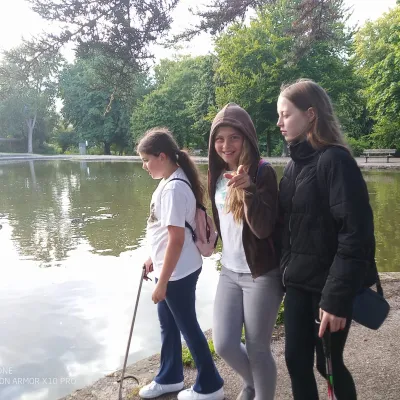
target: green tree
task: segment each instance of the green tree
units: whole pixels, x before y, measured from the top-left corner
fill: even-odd
[[[146,1],[116,0],[103,1],[81,0],[28,0],[33,10],[46,20],[59,23],[63,28],[57,33],[45,33],[28,43],[37,55],[52,52],[58,52],[61,47],[68,43],[74,43],[82,54],[89,53],[95,48],[111,58],[123,61],[124,68],[137,70],[143,67],[143,63],[150,55],[149,46],[168,32],[172,21],[171,14],[180,0],[150,0]],[[281,0],[214,0],[205,8],[197,9],[194,13],[198,16],[199,24],[180,36],[188,38],[202,31],[208,31],[214,34],[220,32],[232,22],[244,19],[248,11],[259,9],[267,4],[274,4]],[[293,32],[299,37],[309,37],[308,45],[311,46],[314,39],[323,36],[329,36],[330,32],[323,19],[331,3],[341,2],[341,0],[298,0],[299,17],[296,23],[303,21],[308,22],[300,32],[297,28]],[[175,43],[179,40],[175,37]]]
[[[176,60],[162,60],[155,70],[155,81],[154,90],[146,96],[140,104],[135,108],[131,119],[134,142],[147,130],[156,126],[166,126],[173,132],[180,146],[206,148],[210,122],[206,119],[210,108],[215,107],[214,66],[216,60],[214,56],[209,55],[194,58],[186,57]]]
[[[308,49],[304,47],[299,52],[298,37],[286,34],[299,18],[298,0],[283,0],[261,9],[248,25],[236,24],[217,39],[216,45],[219,61],[217,72],[219,83],[216,89],[216,99],[219,107],[230,101],[236,102],[248,110],[253,119],[259,134],[264,135],[260,139],[261,149],[267,151],[268,156],[279,142],[276,126],[276,103],[282,82],[290,82],[302,77],[314,79],[324,87],[335,101],[339,114],[355,106],[354,97],[361,84],[354,77],[353,68],[348,59],[351,41],[351,34],[345,30],[345,15],[341,12],[342,2],[336,1],[331,4],[332,9],[323,14],[324,32],[330,30],[330,36],[315,36],[313,46]],[[302,19],[306,27],[310,23],[306,20]],[[350,120],[343,118],[344,123]],[[349,128],[344,124],[345,131]],[[347,102],[351,97],[352,103]]]
[[[257,14],[257,18],[253,19],[249,25],[236,24],[229,29],[227,33],[220,36],[216,42],[216,49],[219,59],[217,72],[219,84],[216,89],[216,96],[218,108],[229,102],[236,102],[247,110],[252,117],[259,134],[266,133],[266,141],[260,138],[261,149],[271,153],[271,135],[276,117],[276,101],[281,83],[287,80],[291,75],[288,71],[291,67],[287,67],[284,55],[290,51],[293,41],[292,37],[283,35],[292,20],[285,13],[286,9],[272,8],[267,8]]]
[[[354,60],[358,68],[359,74],[365,79],[366,83],[363,93],[367,101],[367,108],[374,120],[373,132],[371,136],[375,146],[389,148],[400,148],[400,5],[396,7],[375,21],[366,23],[364,27],[358,32],[355,38],[355,55]]]
[[[336,35],[329,21],[341,19],[348,10],[343,5],[343,0],[299,0],[292,1],[290,6],[295,13],[295,17],[290,25],[286,27],[285,34],[293,36],[295,40],[293,49],[297,55],[312,49],[314,43],[324,40],[330,40],[334,39]],[[199,21],[197,25],[189,29],[176,37],[189,39],[200,32],[207,31],[214,35],[222,32],[233,23],[238,22],[243,22],[249,13],[260,12],[268,6],[280,5],[283,0],[212,0],[207,6],[198,8],[191,12],[197,16]]]
[[[107,80],[100,72],[105,61],[111,65],[111,60],[105,60],[107,57],[96,52],[90,57],[77,58],[74,64],[67,67],[60,77],[60,95],[64,102],[62,113],[67,122],[73,125],[76,132],[81,140],[86,140],[92,143],[104,145],[104,154],[110,154],[112,144],[116,145],[120,152],[131,144],[129,121],[131,110],[136,101],[145,93],[146,79],[142,74],[131,75],[126,78],[124,86],[115,87],[113,80]]]
[[[52,56],[46,55],[35,59],[30,49],[23,46],[4,52],[4,57],[0,67],[0,127],[7,137],[27,138],[27,151],[32,154],[33,148],[34,132],[39,146],[48,137],[57,121],[55,110],[55,99],[57,91],[57,74],[63,59],[59,56]]]
[[[59,23],[62,28],[58,33],[45,33],[29,43],[35,54],[58,52],[61,47],[68,43],[76,44],[81,55],[89,54],[95,49],[106,55],[108,59],[121,60],[124,66],[120,70],[126,69],[130,71],[140,69],[144,60],[149,57],[148,45],[155,41],[169,29],[171,21],[171,13],[180,0],[150,0],[146,1],[116,0],[101,1],[83,0],[28,0],[33,10],[46,20]],[[108,64],[111,68],[109,78],[112,78],[113,64]]]

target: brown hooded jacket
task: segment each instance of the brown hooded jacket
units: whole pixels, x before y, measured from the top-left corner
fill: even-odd
[[[258,173],[260,157],[255,127],[248,113],[235,103],[229,103],[215,117],[210,131],[209,152],[208,189],[212,204],[213,217],[220,237],[221,235],[219,217],[215,202],[216,181],[226,168],[226,164],[215,151],[214,138],[219,126],[230,126],[242,133],[251,145],[251,164],[248,172],[252,181],[251,186],[245,190],[244,203],[244,209],[245,217],[243,221],[243,245],[248,265],[254,279],[278,267],[279,263],[273,244],[272,237],[278,214],[278,185],[275,170],[269,165],[263,165]]]

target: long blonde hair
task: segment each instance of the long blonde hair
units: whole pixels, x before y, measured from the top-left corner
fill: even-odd
[[[339,122],[334,112],[332,103],[329,96],[321,86],[309,79],[300,79],[294,83],[282,86],[280,96],[284,97],[294,104],[297,108],[303,111],[307,111],[312,106],[315,116],[309,131],[307,133],[307,138],[310,144],[317,150],[327,146],[338,146],[350,151],[342,133]]]
[[[242,222],[244,218],[244,190],[240,189],[229,187],[227,196],[226,205],[226,213],[231,212],[233,215],[234,221],[238,223]],[[238,165],[243,165],[246,173],[248,173],[251,164],[252,158],[251,150],[251,146],[248,139],[243,135],[244,138],[242,150],[239,158]]]

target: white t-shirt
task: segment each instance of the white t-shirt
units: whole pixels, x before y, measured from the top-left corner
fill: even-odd
[[[150,214],[147,224],[147,241],[150,246],[150,253],[156,278],[160,277],[161,272],[163,265],[165,253],[168,241],[168,226],[185,227],[185,239],[181,254],[175,269],[170,277],[170,281],[179,280],[189,275],[199,269],[202,265],[202,257],[193,240],[190,230],[184,226],[186,220],[195,230],[196,199],[191,189],[185,182],[179,181],[168,182],[175,177],[189,181],[182,169],[178,168],[167,180],[162,179],[152,196],[150,207]]]
[[[232,212],[226,213],[226,201],[228,189],[227,184],[229,180],[222,175],[218,179],[216,185],[215,201],[218,212],[220,224],[220,228],[223,245],[221,263],[225,268],[237,273],[251,273],[250,269],[247,262],[243,246],[242,236],[243,224],[242,222],[238,223],[234,220]]]

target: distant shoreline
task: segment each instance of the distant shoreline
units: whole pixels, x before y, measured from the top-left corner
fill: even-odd
[[[69,161],[92,162],[106,161],[121,162],[140,162],[140,156],[127,156],[105,155],[47,155],[19,153],[0,153],[0,164],[8,163],[32,161],[49,161],[60,160]],[[356,160],[361,169],[388,170],[400,170],[400,158],[392,158],[388,164],[384,159],[377,158],[366,163],[364,157],[357,157]],[[288,157],[262,157],[273,165],[286,165],[290,158]],[[208,161],[207,157],[193,156],[192,158],[199,164],[206,164]]]

